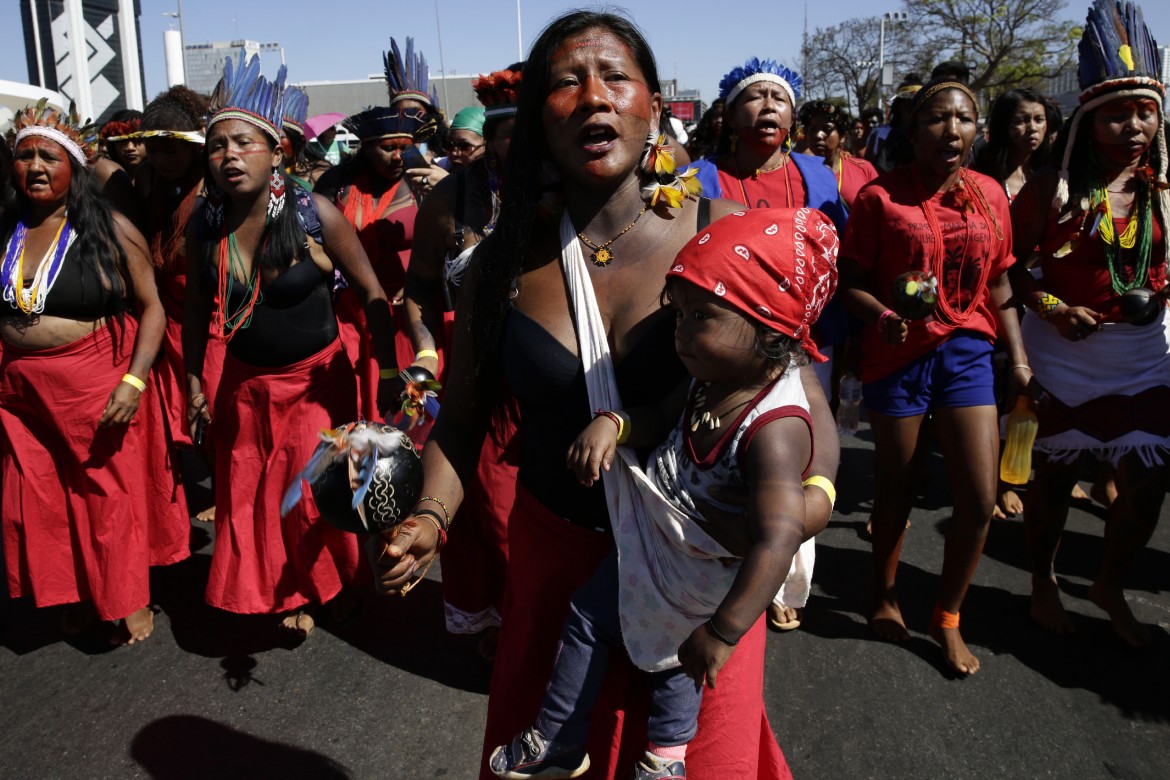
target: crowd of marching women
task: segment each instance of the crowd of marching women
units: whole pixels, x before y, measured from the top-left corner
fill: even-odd
[[[240,55],[210,96],[174,86],[139,112],[121,112],[100,129],[40,103],[20,112],[0,152],[2,545],[10,595],[60,609],[64,632],[106,631],[113,643],[139,643],[153,631],[149,570],[188,557],[190,524],[179,454],[201,457],[213,479],[214,506],[193,508],[216,529],[205,600],[228,612],[267,615],[293,640],[307,638],[321,616],[342,622],[358,612],[363,589],[405,594],[440,560],[447,630],[476,636],[493,664],[481,777],[785,778],[790,775],[763,708],[765,632],[799,627],[815,572],[815,537],[832,518],[839,453],[836,389],[859,378],[875,445],[870,626],[884,640],[910,639],[897,594],[898,566],[924,450],[937,445],[947,466],[953,506],[929,629],[950,670],[973,675],[981,664],[964,642],[959,617],[994,516],[1022,513],[1032,571],[1031,618],[1058,634],[1075,630],[1054,576],[1061,533],[1084,466],[1100,479],[1093,495],[1109,505],[1098,574],[1088,594],[1128,645],[1151,642],[1123,595],[1127,576],[1155,528],[1170,478],[1170,334],[1166,280],[1170,195],[1159,49],[1129,0],[1094,0],[1079,48],[1080,105],[1067,119],[1049,98],[1023,87],[996,96],[982,133],[979,99],[961,62],[907,78],[884,110],[853,117],[837,103],[803,99],[801,74],[769,58],[730,63],[717,98],[683,145],[663,103],[653,52],[625,17],[577,10],[554,20],[536,40],[527,59],[474,80],[480,105],[445,118],[410,39],[384,54],[389,103],[353,115],[310,115],[307,94]],[[1025,491],[1000,482],[1001,416],[1013,408],[1036,421],[1036,438],[1023,440],[1035,474]],[[361,141],[356,153],[335,159],[337,124]]]

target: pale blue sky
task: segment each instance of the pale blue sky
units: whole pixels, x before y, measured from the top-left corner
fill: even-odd
[[[184,0],[187,43],[227,40],[239,37],[284,45],[291,81],[363,78],[382,69],[381,56],[392,34],[401,42],[410,34],[425,54],[435,75],[440,68],[435,0],[345,0],[265,2],[261,0]],[[768,2],[704,0],[627,0],[612,6],[626,9],[646,34],[656,54],[662,79],[677,77],[682,88],[701,88],[705,100],[712,100],[720,75],[750,56],[773,57],[796,66],[804,20],[804,2]],[[497,69],[517,60],[517,3],[513,0],[437,0],[441,23],[443,64],[448,73],[472,74]],[[175,21],[162,15],[175,9],[175,0],[141,0],[141,26],[147,98],[166,88],[161,33]],[[0,79],[26,82],[28,77],[18,1],[0,3]],[[809,31],[854,16],[874,15],[901,8],[897,0],[844,0],[821,2],[808,3]],[[551,0],[521,0],[524,50],[545,24],[573,5]],[[1157,40],[1170,44],[1170,2],[1151,0],[1142,5]],[[1068,18],[1083,20],[1087,1],[1072,0],[1065,11]],[[277,55],[266,55],[266,67]]]

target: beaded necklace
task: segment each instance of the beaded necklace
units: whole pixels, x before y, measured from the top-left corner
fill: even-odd
[[[934,248],[929,270],[939,280],[942,294],[938,295],[938,317],[954,327],[965,323],[975,311],[977,304],[985,292],[990,271],[990,258],[986,258],[981,267],[979,277],[966,307],[962,307],[959,292],[967,262],[967,258],[971,235],[971,222],[967,217],[968,203],[966,208],[960,207],[964,229],[964,243],[955,286],[955,305],[952,305],[946,294],[943,264],[946,254],[943,234],[933,202],[933,195],[927,191],[916,165],[914,169],[922,209],[934,239]],[[950,192],[973,194],[976,208],[982,215],[999,240],[1003,240],[1004,236],[980,188],[975,181],[970,179],[966,169],[961,168],[957,179]]]
[[[31,284],[27,289],[24,285],[24,258],[28,229],[22,218],[18,221],[14,232],[9,241],[2,268],[4,301],[15,304],[26,316],[42,313],[49,293],[57,280],[64,261],[64,257],[75,236],[67,215],[62,220],[49,247],[37,267]]]
[[[755,182],[761,173],[769,173],[782,168],[785,176],[785,188],[786,208],[793,209],[791,180],[788,162],[788,154],[784,153],[782,157],[782,161],[776,166],[766,169],[758,169],[752,174],[752,178]],[[743,204],[749,208],[753,208],[752,203],[746,191],[743,177],[734,154],[731,154],[732,160],[736,178],[739,183],[743,197]]]
[[[217,309],[214,313],[212,325],[215,335],[226,343],[240,330],[248,327],[251,323],[256,305],[262,301],[259,282],[259,257],[254,257],[252,272],[248,274],[244,267],[235,232],[220,237],[219,254],[217,298]],[[237,283],[237,271],[240,277],[248,279],[244,291],[244,299],[234,310],[229,313],[230,298]],[[227,233],[226,221],[222,232]]]
[[[1125,230],[1118,237],[1114,228],[1112,211],[1108,192],[1098,173],[1098,164],[1094,154],[1093,162],[1094,182],[1091,189],[1090,202],[1090,211],[1096,214],[1089,235],[1100,234],[1114,294],[1120,295],[1145,285],[1148,275],[1152,247],[1151,190],[1149,184],[1135,177],[1138,184],[1134,207]],[[1122,256],[1123,252],[1134,249],[1132,277],[1125,279],[1128,270]]]

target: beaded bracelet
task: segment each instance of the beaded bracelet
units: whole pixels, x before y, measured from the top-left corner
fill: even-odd
[[[121,379],[121,382],[128,384],[137,389],[140,393],[145,391],[146,387],[145,382],[130,373],[126,373]]]
[[[628,431],[626,426],[620,413],[599,408],[595,412],[595,418],[603,416],[611,420],[617,427],[617,439],[618,443],[623,443],[628,436]]]
[[[445,545],[447,540],[447,534],[437,513],[429,510],[417,510],[413,515],[425,517],[433,522],[439,535],[439,540],[438,549],[442,549]]]
[[[714,618],[712,617],[705,624],[709,632],[718,640],[724,644],[731,647],[737,646],[740,640],[731,640],[724,636],[717,628],[713,622]]]
[[[450,529],[451,519],[450,513],[445,503],[441,499],[431,496],[424,496],[419,498],[418,503],[429,501],[435,503],[442,509],[445,521],[444,526],[445,529]]]
[[[1036,312],[1042,320],[1048,320],[1058,306],[1062,305],[1063,301],[1055,296],[1048,293],[1043,293],[1037,304]]]

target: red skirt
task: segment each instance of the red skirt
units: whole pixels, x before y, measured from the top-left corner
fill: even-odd
[[[368,331],[364,307],[355,289],[347,288],[337,295],[334,301],[340,339],[343,344],[357,382],[358,410],[362,419],[371,420],[383,420],[376,403],[379,378],[379,366],[371,335]],[[394,306],[392,310],[392,319],[395,327],[394,344],[398,368],[405,368],[413,363],[415,354],[409,335],[409,325],[406,319],[405,306]],[[387,295],[394,294],[388,290]]]
[[[166,315],[166,328],[161,348],[152,373],[159,392],[170,440],[175,447],[191,447],[192,443],[187,418],[187,385],[182,343],[183,302],[185,297],[186,278],[184,273],[166,273],[159,271],[156,275]],[[207,341],[202,377],[204,393],[213,410],[215,397],[223,364],[225,349],[223,342],[210,336]]]
[[[152,561],[174,561],[187,557],[189,524],[182,507],[183,534],[174,534],[175,498],[167,491],[148,488],[155,481],[143,478],[158,467],[151,459],[161,446],[149,437],[160,432],[161,410],[150,387],[143,395],[138,412],[128,425],[100,429],[97,424],[112,391],[129,368],[138,324],[128,316],[121,327],[116,322],[67,345],[36,351],[4,345],[0,381],[0,423],[3,427],[3,533],[10,592],[13,597],[31,595],[38,607],[92,600],[101,619],[120,619],[149,604],[148,568]]]
[[[454,634],[474,634],[488,627],[498,625],[506,581],[508,557],[508,521],[516,496],[518,441],[516,437],[518,410],[514,400],[508,398],[493,411],[489,434],[485,438],[474,483],[469,486],[440,557],[446,624],[447,631]]]
[[[613,546],[612,536],[570,524],[556,516],[520,486],[509,524],[509,567],[501,629],[489,697],[481,780],[494,777],[485,765],[488,754],[534,721],[545,691],[571,597],[590,577]],[[762,618],[742,639],[720,675],[718,689],[704,691],[697,736],[689,744],[686,760],[688,777],[700,780],[790,780],[791,774],[769,724],[762,699],[765,632]],[[646,721],[649,693],[646,676],[619,654],[613,656],[607,679],[591,717],[588,746],[592,769],[583,777],[597,780],[628,776],[633,763],[646,749]]]
[[[237,613],[275,613],[289,611],[310,602],[325,603],[337,595],[342,586],[356,580],[362,559],[358,536],[337,529],[321,520],[309,492],[286,517],[280,518],[280,502],[285,491],[319,444],[319,431],[355,419],[353,373],[339,339],[315,355],[281,369],[254,367],[226,355],[213,422],[216,434],[216,536],[206,596],[210,605]]]

